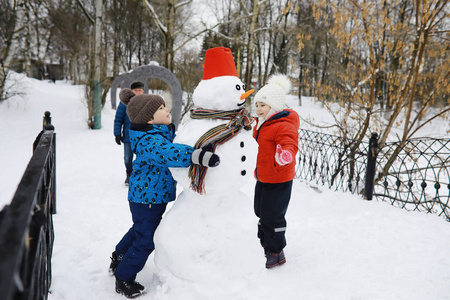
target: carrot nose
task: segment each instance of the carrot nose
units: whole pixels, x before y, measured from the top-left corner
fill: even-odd
[[[254,89],[252,89],[244,93],[240,96],[240,100],[244,100],[246,98],[254,92]]]

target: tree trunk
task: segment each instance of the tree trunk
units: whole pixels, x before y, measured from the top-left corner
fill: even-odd
[[[251,87],[253,66],[253,57],[254,47],[255,33],[259,10],[261,6],[258,0],[253,0],[253,8],[250,26],[248,31],[247,54],[247,61],[245,74],[244,83],[246,87]],[[246,100],[246,104],[247,108],[251,108],[251,100],[249,96]]]
[[[103,0],[96,0],[95,11],[96,11],[95,26],[95,34],[94,57],[94,69],[93,92],[93,114],[94,118],[93,129],[101,129],[101,96],[102,92],[101,79],[101,53],[102,23],[102,12]]]
[[[120,50],[120,38],[119,33],[120,35],[119,25],[116,19],[115,19],[114,28],[114,32],[113,53],[113,76],[114,78],[119,75],[119,63],[121,55]],[[113,0],[113,7],[116,12],[118,9],[118,5],[117,0]]]
[[[174,44],[174,37],[173,37],[175,22],[175,4],[174,0],[169,0],[168,3],[168,10],[167,31],[165,37],[166,44],[165,63],[165,67],[171,71],[173,71],[174,67],[173,65],[174,53],[174,48],[173,50]]]
[[[30,10],[26,2],[25,6],[24,25],[24,42],[25,48],[23,54],[24,52],[23,69],[23,73],[30,77],[31,73],[31,31],[32,33],[30,18]],[[41,63],[38,58],[38,63],[39,71],[41,70]],[[38,79],[42,79],[41,76],[41,72],[39,72],[38,75]]]
[[[5,49],[1,58],[2,65],[0,67],[0,100],[4,100],[5,94],[4,87],[7,75],[17,51],[18,51],[19,41],[22,31],[24,27],[26,9],[25,0],[17,0],[14,15],[15,22],[13,31],[9,39],[6,43]]]

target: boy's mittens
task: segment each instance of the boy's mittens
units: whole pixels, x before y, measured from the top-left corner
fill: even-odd
[[[219,165],[220,164],[220,160],[219,156],[213,153],[212,150],[212,145],[208,145],[204,147],[199,149],[194,150],[191,157],[192,162],[195,164],[201,165],[207,167],[215,167]]]
[[[121,141],[123,141],[123,139],[121,135],[117,135],[116,137],[115,135],[115,140],[118,145],[121,145]]]
[[[283,150],[281,146],[281,145],[278,144],[276,148],[276,152],[275,157],[276,162],[281,166],[283,166],[289,164],[291,161],[292,163],[292,154],[287,150]]]

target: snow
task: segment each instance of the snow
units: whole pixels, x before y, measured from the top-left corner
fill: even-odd
[[[140,299],[228,300],[235,299],[450,299],[450,263],[450,224],[435,215],[406,211],[382,202],[364,200],[359,196],[338,192],[300,180],[294,180],[293,194],[287,214],[288,226],[287,232],[286,265],[269,270],[265,269],[263,252],[256,237],[256,222],[251,203],[254,180],[250,180],[242,189],[243,199],[230,199],[234,206],[240,200],[241,214],[231,216],[225,227],[215,223],[218,236],[205,235],[203,239],[189,239],[197,230],[206,233],[209,229],[199,220],[193,224],[183,224],[184,232],[171,231],[174,239],[186,243],[163,246],[172,250],[184,251],[193,246],[205,250],[193,259],[201,260],[198,268],[193,261],[187,262],[188,268],[175,259],[157,259],[165,264],[161,268],[155,264],[158,249],[151,255],[145,267],[138,275],[137,280],[147,287],[147,292]],[[32,143],[42,127],[42,118],[45,111],[50,110],[57,137],[57,212],[54,216],[55,238],[52,261],[53,273],[50,300],[126,299],[114,292],[114,279],[108,275],[109,257],[116,244],[131,225],[131,216],[126,198],[128,188],[124,186],[123,148],[115,144],[113,133],[114,112],[107,104],[102,112],[102,130],[89,130],[87,124],[87,111],[82,87],[59,81],[55,84],[36,80],[13,74],[26,94],[25,98],[16,97],[0,104],[0,110],[2,171],[0,176],[1,206],[7,204],[13,196],[32,153]],[[293,96],[288,103],[304,117],[312,116],[316,119],[327,120],[325,110],[309,99],[302,99],[303,107],[294,107],[297,100]],[[229,248],[229,259],[224,265],[214,260],[214,244]],[[191,214],[189,202],[169,207],[167,214]],[[227,207],[204,203],[211,215],[228,214]],[[199,280],[187,280],[169,271],[171,269]],[[212,273],[204,272],[205,260],[210,260]],[[234,240],[232,232],[239,233]]]

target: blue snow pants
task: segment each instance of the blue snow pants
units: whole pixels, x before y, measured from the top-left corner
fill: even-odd
[[[155,248],[153,237],[158,226],[166,209],[167,204],[145,204],[129,202],[130,209],[132,216],[133,225],[116,246],[115,250],[120,262],[116,272],[116,277],[121,280],[131,282],[135,280],[138,272],[142,270],[149,256]]]
[[[254,210],[257,217],[259,218],[257,235],[262,245],[268,250],[273,253],[280,253],[286,245],[285,233],[287,225],[285,217],[290,200],[293,182],[292,181],[281,183],[265,183],[258,181],[255,186],[254,201]]]

